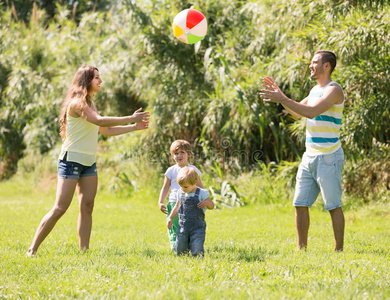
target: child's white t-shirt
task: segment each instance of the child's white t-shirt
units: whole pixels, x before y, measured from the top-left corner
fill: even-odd
[[[199,201],[203,201],[209,197],[209,192],[207,190],[200,188],[199,195]],[[181,190],[177,192],[177,200],[178,202],[181,198],[181,195],[184,193],[186,197],[190,197],[195,195],[195,193],[191,193],[187,194]],[[204,212],[208,209],[204,208],[203,209]]]
[[[177,182],[177,176],[179,172],[182,168],[176,164],[170,167],[169,167],[165,173],[166,177],[171,180],[171,188],[168,202],[176,202],[177,200],[176,196],[177,192],[180,188],[180,186]],[[196,170],[200,177],[201,173],[195,166],[188,164],[187,167],[192,168]]]

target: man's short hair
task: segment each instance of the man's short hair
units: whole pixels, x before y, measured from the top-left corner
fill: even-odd
[[[316,54],[320,54],[322,63],[323,64],[327,62],[329,62],[331,67],[330,72],[331,75],[336,66],[336,61],[337,59],[335,53],[331,51],[327,50],[319,50],[315,52],[315,56]]]
[[[197,182],[198,178],[198,174],[196,170],[194,168],[184,167],[179,172],[177,176],[177,181],[180,186],[182,186],[185,184],[195,185]]]

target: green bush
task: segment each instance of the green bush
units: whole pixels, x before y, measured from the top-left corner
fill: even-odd
[[[390,139],[389,67],[389,40],[390,8],[387,1],[286,0],[280,1],[204,1],[186,2],[176,0],[137,2],[126,0],[116,2],[110,10],[104,9],[86,12],[75,21],[66,1],[62,5],[57,5],[54,15],[35,8],[26,22],[16,21],[9,8],[1,11],[0,48],[0,178],[10,177],[16,170],[17,161],[30,152],[46,153],[60,141],[57,122],[59,105],[75,71],[82,63],[98,66],[103,80],[103,91],[95,99],[101,114],[112,115],[128,114],[142,106],[152,112],[151,127],[139,141],[138,147],[145,147],[163,171],[169,164],[167,153],[172,141],[179,138],[188,139],[194,146],[194,163],[211,172],[217,166],[223,172],[238,176],[243,172],[257,171],[260,161],[267,164],[296,161],[303,152],[304,125],[286,114],[281,106],[263,103],[258,96],[261,86],[261,78],[266,75],[272,75],[288,96],[297,100],[303,99],[314,84],[309,78],[308,64],[315,50],[322,48],[333,49],[340,59],[333,78],[344,87],[347,100],[342,131],[342,142],[348,159],[362,160],[375,149],[374,142],[387,143]],[[208,19],[208,35],[199,43],[191,46],[181,43],[172,34],[171,23],[176,13],[191,6],[202,11]]]

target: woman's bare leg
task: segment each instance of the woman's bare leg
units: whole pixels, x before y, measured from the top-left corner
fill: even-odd
[[[38,227],[31,245],[27,252],[27,256],[35,255],[40,245],[48,235],[54,227],[57,222],[63,215],[67,210],[71,203],[74,193],[77,182],[77,179],[68,179],[58,178],[57,188],[56,199],[54,206],[43,218],[40,223]]]
[[[94,200],[96,195],[97,189],[97,185],[98,181],[97,176],[90,176],[86,177],[80,177],[77,187],[77,192],[79,200],[79,213],[78,224],[79,246],[80,250],[85,250],[89,249],[89,245],[91,233],[92,225],[92,215],[94,204]]]

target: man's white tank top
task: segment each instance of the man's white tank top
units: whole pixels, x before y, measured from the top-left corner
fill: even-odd
[[[306,129],[306,151],[312,155],[324,155],[336,152],[341,146],[340,139],[339,139],[342,120],[342,114],[345,100],[345,98],[341,104],[334,105],[328,110],[312,119],[307,118]],[[332,80],[330,83],[323,87],[317,85],[312,88],[308,97],[308,106],[313,101],[321,97],[325,88],[332,84],[338,84]]]

